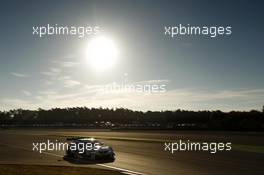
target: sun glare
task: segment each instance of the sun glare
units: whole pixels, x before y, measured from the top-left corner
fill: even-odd
[[[110,39],[103,36],[98,37],[94,38],[89,42],[87,50],[89,65],[90,63],[91,67],[97,71],[103,71],[113,67],[116,62],[118,55],[118,51],[113,40]]]

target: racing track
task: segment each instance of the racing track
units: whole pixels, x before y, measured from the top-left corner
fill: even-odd
[[[264,159],[264,153],[256,149],[246,149],[245,145],[255,145],[263,148],[264,142],[263,133],[249,133],[245,134],[241,133],[213,132],[199,132],[195,131],[167,132],[112,132],[104,131],[98,132],[83,130],[0,130],[0,164],[39,164],[56,165],[79,166],[113,169],[126,173],[124,174],[155,175],[196,174],[262,174],[264,171],[263,165]],[[95,165],[73,164],[63,160],[64,151],[58,151],[46,152],[42,154],[32,151],[32,142],[45,141],[48,139],[64,141],[67,136],[92,136],[97,137],[104,141],[106,145],[110,145],[114,148],[116,155],[116,160],[114,163],[100,164]],[[177,139],[197,141],[213,141],[224,142],[231,141],[233,145],[244,145],[241,149],[236,149],[229,152],[219,152],[215,154],[211,154],[207,152],[178,152],[172,155],[164,151],[164,144],[161,140],[177,140]]]

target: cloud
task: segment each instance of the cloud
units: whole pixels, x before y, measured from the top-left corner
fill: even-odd
[[[177,89],[179,90],[175,90],[171,91],[174,92],[178,96],[182,97],[186,99],[189,99],[193,101],[207,101],[224,100],[228,100],[233,99],[242,100],[254,98],[254,99],[263,98],[264,96],[264,89],[247,89],[227,90],[218,90],[198,89]]]
[[[15,109],[19,108],[28,109],[35,109],[37,108],[37,104],[31,103],[33,102],[29,100],[25,100],[17,98],[3,98],[5,99],[1,99],[2,107],[2,108],[7,109]]]
[[[135,84],[139,83],[137,84],[167,84],[171,81],[170,80],[162,79],[158,80],[148,80],[140,81],[135,83]]]
[[[107,107],[111,108],[118,107],[123,107],[132,109],[145,111],[150,110],[174,110],[178,109],[195,110],[215,110],[219,109],[224,111],[237,110],[250,110],[259,105],[260,107],[264,102],[264,89],[242,90],[224,90],[214,91],[206,89],[176,89],[168,91],[164,93],[151,93],[153,94],[135,92],[121,93],[112,93],[106,94],[102,91],[103,85],[93,85],[89,86],[80,86],[66,93],[59,91],[42,93],[41,99],[39,102],[39,107],[73,107],[77,106],[98,107]]]
[[[21,92],[25,95],[27,96],[31,96],[32,94],[32,93],[26,90],[22,90]]]
[[[58,73],[57,74],[61,72],[61,69],[52,67],[51,69],[50,67],[50,71],[54,73]]]
[[[47,85],[51,85],[55,83],[54,82],[49,80],[47,80],[43,82]]]
[[[76,60],[75,56],[76,58],[76,56],[72,54],[68,54],[70,55],[67,55],[63,57],[57,58],[52,60],[51,62],[63,68],[70,68],[80,64],[80,62],[73,61],[71,60]]]
[[[69,68],[69,67],[73,67],[79,64],[80,63],[76,62],[64,61],[66,62],[62,62],[60,63],[62,67]]]
[[[50,71],[44,71],[46,72],[41,72],[42,75],[49,76],[56,76],[57,74],[57,73]]]
[[[62,76],[58,77],[58,80],[68,80],[72,77],[68,76]]]
[[[264,89],[222,89],[218,90],[206,88],[202,89],[194,88],[178,88],[166,90],[166,92],[152,93],[144,93],[132,91],[110,93],[105,93],[105,87],[110,84],[94,84],[88,85],[73,79],[69,76],[63,76],[61,75],[55,78],[66,88],[53,87],[56,89],[51,89],[45,88],[41,90],[34,96],[29,92],[25,90],[21,91],[27,96],[27,101],[23,101],[23,99],[6,99],[2,102],[2,106],[11,107],[25,107],[30,108],[39,107],[43,108],[66,107],[86,106],[89,107],[110,107],[108,108],[120,107],[129,108],[135,110],[140,110],[144,111],[151,110],[174,110],[178,109],[195,110],[217,110],[217,109],[225,111],[236,110],[247,110],[256,109],[259,105],[259,109],[264,103]],[[165,84],[171,82],[168,80],[145,80],[134,84],[140,83],[145,84]]]
[[[27,78],[31,76],[27,74],[25,74],[15,72],[11,72],[11,76],[12,75],[16,77],[23,78]]]
[[[80,82],[75,80],[70,80],[68,79],[64,81],[64,87],[73,87],[77,86],[81,84]]]
[[[49,76],[56,76],[60,74],[62,70],[58,68],[53,67],[49,68],[49,71],[47,71],[41,72],[42,75]]]
[[[48,95],[57,94],[57,91],[49,90],[45,90],[47,91],[40,91],[37,93],[44,95]]]

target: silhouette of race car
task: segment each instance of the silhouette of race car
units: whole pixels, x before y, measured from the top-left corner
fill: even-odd
[[[67,138],[67,141],[69,141],[68,146],[66,153],[65,158],[68,158],[76,160],[92,161],[109,162],[114,162],[115,158],[115,154],[112,148],[112,147],[104,145],[104,143],[97,140],[98,139],[90,138],[82,138],[78,137],[80,138]]]

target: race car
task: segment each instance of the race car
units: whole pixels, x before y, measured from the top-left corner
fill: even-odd
[[[65,158],[70,158],[76,160],[93,161],[97,161],[114,162],[115,158],[115,154],[112,148],[112,147],[104,145],[104,144],[96,139],[92,138],[82,138],[78,137],[80,138],[68,138],[67,140],[69,141],[68,146],[66,153]]]

